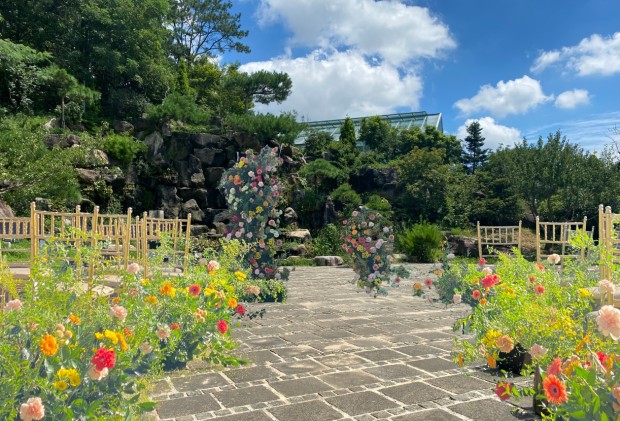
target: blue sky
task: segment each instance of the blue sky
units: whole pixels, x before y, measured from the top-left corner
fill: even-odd
[[[328,0],[236,0],[232,10],[242,14],[242,27],[251,33],[244,41],[253,51],[249,54],[224,54],[222,63],[240,62],[243,70],[250,72],[262,69],[288,72],[293,82],[293,92],[284,103],[256,107],[257,111],[277,113],[296,110],[299,117],[309,121],[413,111],[439,112],[443,114],[444,131],[464,138],[465,126],[473,120],[480,121],[488,147],[513,144],[524,137],[531,141],[558,130],[588,150],[602,151],[612,136],[620,141],[611,131],[620,125],[620,0],[518,0],[422,0],[418,1]]]

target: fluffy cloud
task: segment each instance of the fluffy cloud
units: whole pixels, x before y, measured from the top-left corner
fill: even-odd
[[[478,121],[482,129],[482,135],[485,139],[485,148],[496,149],[501,145],[508,146],[512,146],[522,140],[521,132],[518,129],[497,124],[492,117],[485,117],[478,119],[469,119],[457,129],[457,138],[462,139],[468,136],[466,129],[473,121]]]
[[[453,105],[466,115],[481,111],[487,111],[499,117],[503,117],[510,114],[522,114],[530,109],[548,101],[552,100],[552,96],[546,96],[543,92],[539,81],[526,76],[521,77],[523,78],[507,81],[508,82],[501,81],[494,87],[490,85],[483,85],[473,98],[459,100]]]
[[[555,102],[555,106],[559,108],[566,109],[572,109],[580,105],[589,103],[590,99],[588,91],[583,89],[574,89],[570,91],[566,91],[558,95]]]
[[[292,93],[283,104],[257,105],[256,110],[262,112],[269,112],[277,114],[281,111],[296,110],[299,116],[311,121],[326,119],[343,118],[348,115],[354,117],[392,113],[401,108],[418,109],[422,90],[422,81],[416,74],[403,74],[395,67],[385,62],[378,65],[370,65],[365,59],[362,53],[352,50],[344,52],[316,50],[306,56],[297,58],[282,57],[263,62],[256,62],[243,65],[239,70],[251,73],[261,69],[288,73],[293,83]]]
[[[620,72],[620,32],[617,32],[611,36],[605,37],[598,34],[594,34],[587,38],[582,39],[579,44],[548,52],[542,51],[530,70],[534,71],[541,71],[550,65],[558,63],[576,72],[579,76],[598,75],[612,75]]]
[[[424,57],[437,57],[444,50],[453,48],[457,45],[450,35],[447,27],[429,12],[427,8],[407,5],[396,1],[352,0],[261,0],[259,11],[259,21],[266,24],[282,20],[292,33],[291,44],[311,47],[347,49],[353,47],[367,56],[379,57],[396,66],[413,59]]]

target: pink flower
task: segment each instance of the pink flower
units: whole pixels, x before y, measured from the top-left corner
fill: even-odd
[[[429,278],[427,278],[424,280],[424,284],[427,288],[431,288],[432,286],[433,281]]]
[[[483,268],[487,261],[485,261],[487,260],[483,257],[479,259],[478,264],[479,268]]]
[[[110,308],[109,313],[110,315],[115,317],[119,319],[122,322],[124,322],[127,315],[127,309],[123,307],[116,304],[114,306]]]
[[[497,275],[488,275],[481,279],[481,284],[484,288],[488,288],[493,287],[496,285],[499,280],[499,276]]]
[[[218,270],[220,267],[219,263],[217,261],[213,260],[212,260],[208,262],[207,269],[210,271]]]
[[[509,399],[511,396],[511,391],[512,387],[513,387],[511,383],[503,382],[501,382],[496,385],[495,392],[498,397],[499,397],[501,401]]]
[[[541,358],[543,356],[547,353],[547,349],[536,343],[530,348],[529,352],[532,358],[535,359]]]
[[[145,355],[146,355],[150,354],[153,350],[153,346],[152,346],[147,342],[143,342],[139,348],[141,352]]]
[[[509,336],[505,335],[503,335],[496,339],[496,344],[500,351],[505,352],[503,353],[508,353],[513,350],[514,346],[514,342],[513,341]]]
[[[479,300],[481,297],[481,292],[478,290],[474,290],[472,293],[472,298],[475,300]]]
[[[137,273],[140,269],[140,265],[137,263],[132,263],[128,265],[127,269],[128,273],[133,274]]]
[[[37,420],[41,420],[45,415],[45,409],[41,399],[42,398],[36,397],[32,398],[29,398],[26,403],[21,404],[20,409],[20,418],[25,421]]]
[[[23,306],[23,304],[19,299],[15,299],[10,301],[5,305],[5,310],[9,311],[10,310],[21,310]]]
[[[452,300],[454,304],[458,304],[461,303],[462,299],[462,298],[461,294],[454,294]]]
[[[171,332],[169,327],[167,326],[161,326],[157,329],[156,334],[156,335],[160,340],[164,340],[168,338]]]
[[[485,267],[482,271],[485,275],[490,276],[488,275],[492,275],[492,269],[489,267]]]
[[[620,338],[620,310],[617,309],[610,305],[605,305],[600,309],[596,320],[597,320],[598,329],[603,336],[610,336],[612,339],[617,340]]]
[[[550,366],[548,367],[547,372],[548,375],[558,375],[562,373],[562,359],[558,357],[552,361],[552,362]]]
[[[88,372],[88,375],[91,380],[94,380],[99,381],[108,376],[109,372],[109,369],[104,367],[102,370],[98,370],[95,366],[91,366]]]
[[[225,334],[228,330],[228,324],[225,320],[221,320],[217,322],[217,327],[218,331],[222,334]]]
[[[610,281],[606,279],[604,279],[599,282],[599,286],[600,292],[604,292],[613,294],[615,290],[615,285]]]

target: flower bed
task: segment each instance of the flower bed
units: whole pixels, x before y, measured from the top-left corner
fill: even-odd
[[[52,250],[31,268],[32,283],[24,287],[18,299],[10,300],[0,312],[0,399],[0,419],[38,420],[43,419],[131,419],[141,412],[155,407],[139,393],[146,387],[145,375],[169,368],[180,367],[197,355],[219,364],[240,364],[228,353],[235,345],[230,336],[230,329],[235,318],[260,315],[247,313],[240,300],[258,293],[259,287],[248,281],[248,275],[233,255],[241,245],[232,246],[220,256],[212,255],[205,266],[194,265],[181,277],[167,277],[156,271],[146,279],[137,264],[131,264],[128,271],[123,273],[119,286],[110,297],[85,288],[81,265],[68,266],[64,263],[68,253],[79,254],[81,250],[66,251]],[[17,288],[5,266],[0,280],[7,289],[17,296]]]
[[[460,366],[481,359],[491,368],[496,368],[520,347],[528,354],[521,374],[535,374],[534,386],[516,387],[510,379],[513,373],[505,373],[507,378],[497,384],[496,393],[501,400],[511,397],[534,396],[536,410],[556,419],[612,420],[620,417],[620,309],[605,305],[594,313],[598,305],[593,298],[591,288],[599,285],[598,272],[587,269],[595,262],[564,262],[561,268],[559,255],[552,255],[544,264],[531,264],[518,254],[514,258],[502,254],[494,271],[484,265],[468,265],[448,266],[438,282],[441,300],[447,302],[459,297],[473,305],[471,314],[455,323],[455,329],[474,333],[474,341],[456,340],[453,357]],[[614,284],[608,281],[601,281],[599,289],[613,292]]]

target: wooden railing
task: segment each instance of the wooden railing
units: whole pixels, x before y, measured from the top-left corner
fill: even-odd
[[[516,247],[519,251],[521,248],[521,220],[517,226],[481,226],[479,220],[477,223],[477,236],[479,257],[487,257],[493,255],[489,253],[483,254],[484,248],[505,247]]]
[[[541,222],[537,216],[536,218],[536,258],[538,262],[554,253],[559,255],[563,258],[578,258],[582,260],[585,258],[585,248],[572,249],[570,243],[571,238],[578,233],[588,234],[586,226],[588,217],[584,217],[583,221],[575,222]],[[547,253],[547,248],[552,249]]]

